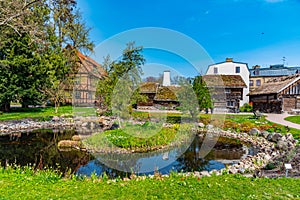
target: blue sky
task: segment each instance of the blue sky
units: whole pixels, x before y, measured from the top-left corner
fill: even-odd
[[[250,68],[257,64],[263,67],[267,67],[271,64],[283,63],[282,57],[286,58],[285,64],[292,66],[300,65],[300,0],[184,0],[117,0],[113,1],[109,0],[78,0],[78,5],[88,26],[92,28],[91,33],[91,38],[96,45],[117,34],[132,29],[146,27],[159,27],[173,30],[183,34],[199,43],[213,60],[210,62],[220,62],[224,61],[226,57],[232,57],[235,61],[246,62]],[[171,69],[187,76],[192,76],[198,73],[204,73],[206,66],[195,70],[193,70],[190,64],[183,58],[177,55],[169,55],[169,52],[150,50],[145,49],[145,54],[147,63],[158,63],[161,65],[169,66]],[[154,73],[153,66],[144,70]],[[101,62],[100,56],[93,56],[97,61]],[[178,41],[178,47],[185,41]],[[156,74],[161,68],[154,70]]]

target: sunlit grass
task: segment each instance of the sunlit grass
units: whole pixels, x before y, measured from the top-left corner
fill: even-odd
[[[55,116],[68,115],[72,115],[72,106],[63,106],[58,108],[58,113],[55,113],[55,109],[54,107],[50,107],[26,108],[13,108],[12,107],[11,112],[5,112],[0,115],[0,120],[16,120],[26,118],[49,118]]]
[[[3,166],[0,170],[0,199],[300,199],[300,179],[286,178],[275,179],[263,178],[247,178],[240,175],[229,175],[205,177],[200,178],[191,176],[182,176],[176,173],[171,173],[170,177],[162,177],[158,174],[152,178],[147,177],[143,179],[138,178],[127,181],[118,178],[114,180],[108,180],[106,176],[93,176],[90,178],[78,178],[74,175],[69,178],[64,178],[53,171],[35,171],[32,169],[4,169]]]

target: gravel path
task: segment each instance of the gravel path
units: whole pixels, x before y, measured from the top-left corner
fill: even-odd
[[[283,119],[289,116],[293,116],[287,113],[277,114],[269,113],[265,113],[263,114],[267,116],[266,119],[272,122],[286,126],[293,128],[299,129],[300,131],[300,124],[296,124],[285,120]]]

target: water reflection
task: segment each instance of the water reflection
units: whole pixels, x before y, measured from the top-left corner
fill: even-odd
[[[220,137],[214,148],[208,155],[203,158],[200,154],[200,148],[204,139],[197,136],[185,153],[178,157],[177,152],[179,152],[178,147],[168,151],[156,152],[152,154],[144,154],[148,156],[141,158],[141,155],[127,154],[122,155],[122,162],[118,159],[114,159],[114,154],[95,154],[96,159],[91,161],[86,165],[79,168],[77,172],[78,175],[89,175],[95,171],[98,175],[105,172],[109,177],[123,176],[133,171],[136,174],[153,174],[155,170],[163,174],[168,174],[172,171],[182,172],[195,171],[211,170],[215,169],[218,170],[226,167],[226,165],[230,165],[240,161],[239,160],[249,154],[253,155],[255,153],[255,149],[239,142],[233,139],[231,139]],[[108,160],[112,163],[104,163],[109,166],[114,166],[114,169],[108,168],[102,163]],[[125,172],[120,171],[115,169],[120,169],[123,168]],[[176,157],[175,162],[169,161]],[[158,166],[167,166],[160,169]],[[120,158],[119,154],[116,158]],[[167,161],[171,163],[166,164]]]
[[[71,173],[77,171],[79,167],[88,163],[93,157],[89,154],[85,152],[75,151],[59,151],[57,144],[59,140],[69,139],[75,134],[74,130],[37,130],[32,132],[24,133],[20,133],[2,136],[0,136],[0,159],[1,165],[10,164],[16,164],[22,166],[31,165],[35,165],[36,168],[40,169],[54,167],[52,168],[58,169],[62,172],[70,171]]]
[[[92,173],[103,174],[104,172],[110,177],[126,176],[132,172],[136,174],[153,174],[155,170],[163,174],[167,174],[171,171],[195,171],[219,169],[223,168],[227,165],[233,164],[249,154],[256,154],[255,149],[232,139],[224,138],[220,137],[212,151],[203,158],[199,153],[202,144],[203,138],[197,136],[183,155],[178,156],[178,152],[183,152],[180,147],[148,153],[143,157],[139,154],[123,154],[120,161],[120,155],[108,154],[91,154],[87,152],[77,151],[60,151],[57,145],[60,140],[70,139],[75,134],[75,130],[63,130],[59,131],[43,130],[39,130],[28,133],[21,133],[3,136],[0,136],[0,161],[3,166],[6,163],[15,164],[23,166],[30,164],[35,164],[36,168],[52,167],[58,169],[63,173],[69,170],[73,173],[80,175],[89,175]]]

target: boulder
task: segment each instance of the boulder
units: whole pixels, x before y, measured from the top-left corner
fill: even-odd
[[[284,135],[284,138],[286,138],[286,140],[294,142],[294,138],[292,134],[290,133],[286,133],[288,134]]]
[[[277,143],[282,137],[283,136],[279,133],[274,133],[270,139],[269,140],[269,141]]]
[[[279,140],[276,146],[278,149],[283,149],[281,150],[287,151],[288,149],[288,143],[287,142],[283,140]]]
[[[208,124],[207,126],[206,124],[206,129],[209,129],[207,130],[213,129],[214,126],[210,124]]]
[[[80,149],[81,143],[78,141],[66,140],[62,140],[58,142],[58,148],[69,148]]]
[[[83,127],[87,127],[88,126],[88,122],[85,122],[80,125]]]
[[[60,121],[60,118],[57,116],[53,116],[52,121],[56,122]]]
[[[266,131],[262,131],[260,135],[264,138],[267,139],[267,138],[269,134],[270,133]]]
[[[202,122],[198,123],[198,127],[203,128],[205,127],[204,123],[200,123]]]
[[[235,168],[231,168],[227,171],[231,174],[236,174],[238,171],[239,170]]]
[[[201,171],[200,174],[202,176],[210,176],[210,173],[207,171]]]
[[[249,135],[256,136],[260,135],[260,130],[256,129],[258,128],[253,128],[249,131]]]
[[[269,141],[271,141],[272,137],[273,137],[274,133],[270,133],[267,137],[266,139]]]
[[[80,141],[81,139],[79,135],[75,135],[71,137],[73,138],[70,140],[75,141]]]

